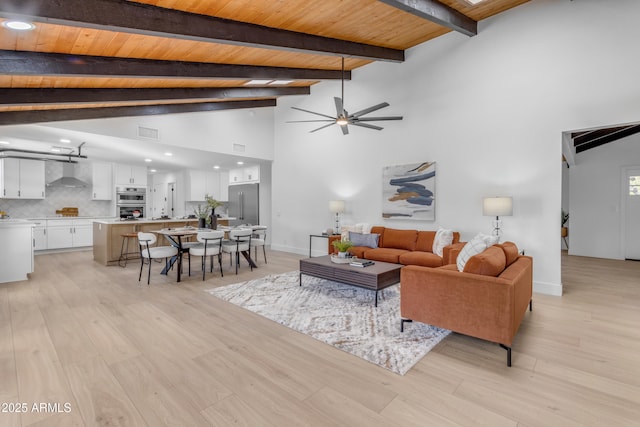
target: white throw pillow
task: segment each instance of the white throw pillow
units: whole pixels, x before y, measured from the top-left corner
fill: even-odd
[[[484,251],[487,247],[487,241],[492,241],[492,236],[487,236],[482,233],[478,233],[474,238],[467,242],[460,252],[457,258],[457,267],[458,271],[462,272],[469,258]]]
[[[433,243],[432,250],[433,253],[441,257],[443,256],[443,248],[451,244],[453,240],[453,231],[449,229],[439,228],[436,233]]]

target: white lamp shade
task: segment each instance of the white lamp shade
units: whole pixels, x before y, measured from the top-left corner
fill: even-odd
[[[329,202],[329,206],[330,212],[335,213],[343,213],[345,209],[345,202],[342,200],[334,200],[336,201],[331,201]]]
[[[513,206],[512,197],[490,197],[488,198],[484,198],[483,203],[483,216],[512,216],[513,212]]]

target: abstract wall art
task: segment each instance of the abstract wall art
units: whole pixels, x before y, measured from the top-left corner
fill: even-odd
[[[435,162],[423,162],[410,164],[383,167],[383,190],[382,218],[388,219],[435,220],[435,184],[436,166]]]

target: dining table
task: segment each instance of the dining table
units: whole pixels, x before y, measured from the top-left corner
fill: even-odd
[[[188,237],[197,235],[199,231],[212,231],[209,229],[202,229],[186,226],[188,227],[166,228],[158,230],[151,230],[150,232],[164,236],[170,244],[178,249],[178,253],[171,258],[168,264],[160,273],[166,275],[176,262],[178,260],[177,271],[177,282],[181,282],[182,264],[182,257],[185,252],[188,252],[188,248],[184,245],[186,242]],[[243,256],[253,268],[257,268],[257,264],[252,259],[250,255],[250,251],[240,251]],[[228,238],[228,232],[232,230],[235,227],[229,227],[217,226],[219,227],[216,229],[225,231],[225,238]]]

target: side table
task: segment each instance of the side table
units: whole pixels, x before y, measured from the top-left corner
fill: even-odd
[[[327,253],[330,254],[334,252],[332,249],[333,249],[332,244],[333,241],[338,239],[341,238],[341,234],[334,234],[330,235],[326,234],[311,234],[309,237],[309,258],[313,257],[312,256],[312,242],[313,238],[323,238],[328,240],[327,244],[328,248]]]

